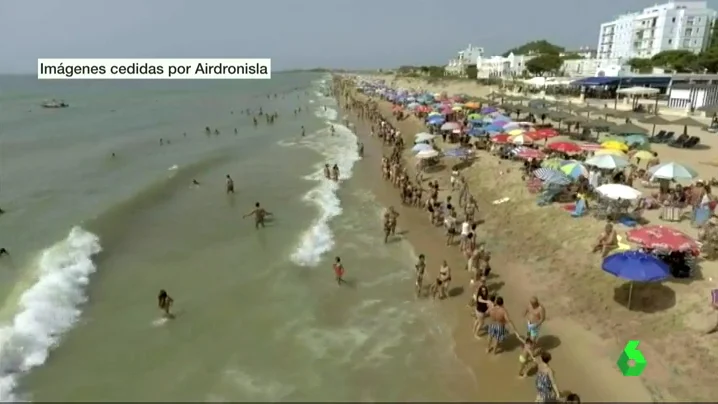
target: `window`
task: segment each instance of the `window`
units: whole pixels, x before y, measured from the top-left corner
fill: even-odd
[[[684,36],[691,36],[692,34],[693,33],[691,28],[687,28],[684,33]]]
[[[669,39],[668,42],[669,45],[672,44],[672,39]]]
[[[672,19],[672,23],[675,23],[676,22],[676,18],[674,16]]]
[[[690,39],[684,39],[683,42],[682,47],[685,48],[689,48],[690,46]]]

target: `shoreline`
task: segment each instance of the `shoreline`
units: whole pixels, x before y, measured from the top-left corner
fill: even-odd
[[[384,149],[378,138],[370,138],[366,120],[360,120],[352,111],[347,111],[340,99],[340,113],[349,117],[358,138],[365,143],[365,156],[362,163],[357,166],[359,177],[385,207],[393,205],[400,214],[399,228],[407,234],[403,236],[418,253],[426,253],[429,276],[433,276],[442,260],[446,259],[452,268],[453,288],[463,288],[462,293],[443,301],[437,301],[442,307],[441,311],[451,323],[455,355],[473,372],[480,401],[531,401],[535,396],[534,380],[517,378],[518,365],[516,344],[508,342],[503,353],[496,356],[485,354],[486,339],[478,341],[470,334],[473,321],[466,304],[471,292],[468,273],[464,271],[465,259],[456,247],[445,245],[442,231],[428,224],[422,209],[400,205],[396,189],[385,181],[376,181],[379,171],[379,165]],[[649,392],[637,378],[625,378],[616,368],[614,362],[620,353],[621,347],[607,346],[606,341],[571,320],[552,316],[552,305],[547,306],[547,321],[543,331],[544,339],[549,340],[554,356],[552,363],[560,389],[578,393],[584,401],[656,401],[664,399]],[[506,305],[520,331],[524,320],[519,316],[528,301],[528,297],[536,293],[520,274],[524,269],[515,274],[510,273],[522,266],[512,255],[512,251],[507,251],[490,244],[493,255],[492,262],[499,276],[489,280],[489,287],[496,291],[506,299]],[[389,104],[380,100],[380,111],[385,119],[402,132],[406,144],[413,144],[413,133],[423,130],[423,124],[413,117],[398,122],[393,118]],[[489,221],[486,214],[497,208],[487,208],[487,195],[471,184],[480,205],[479,217]],[[439,180],[442,189],[441,198],[446,194],[449,172],[445,169],[427,176],[432,180]],[[486,239],[487,223],[479,226],[478,231],[482,239]],[[363,95],[352,91],[352,97],[361,101]],[[413,163],[406,165],[413,174]],[[405,149],[404,160],[411,155]],[[493,159],[482,154],[481,159]],[[413,286],[407,285],[407,292]]]

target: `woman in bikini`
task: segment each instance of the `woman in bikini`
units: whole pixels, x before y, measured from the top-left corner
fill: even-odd
[[[444,260],[438,274],[432,295],[435,299],[437,297],[437,293],[440,299],[445,299],[448,295],[448,290],[451,279],[451,271],[448,263]]]

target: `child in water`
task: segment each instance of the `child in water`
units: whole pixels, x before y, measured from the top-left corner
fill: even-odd
[[[173,303],[173,300],[163,288],[158,295],[158,305],[160,309],[164,312],[164,317],[170,319],[174,318],[174,315],[169,311]]]

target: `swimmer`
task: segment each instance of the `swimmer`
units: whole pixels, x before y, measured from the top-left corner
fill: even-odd
[[[251,216],[255,216],[255,229],[257,229],[261,226],[263,229],[265,226],[265,218],[268,216],[273,215],[272,213],[267,211],[261,207],[259,202],[255,202],[255,207],[252,211],[244,215],[243,218]]]
[[[228,173],[226,176],[226,193],[229,194],[234,194],[234,184],[233,180]]]
[[[173,300],[163,288],[158,295],[158,304],[159,308],[163,311],[164,317],[170,319],[174,318],[174,315],[169,311],[173,303]]]
[[[234,128],[234,134],[237,135],[238,133],[238,132],[237,128]]]
[[[200,186],[200,183],[195,179],[192,180],[192,185],[195,186]]]
[[[325,164],[324,169],[324,175],[326,179],[331,179],[331,170],[329,164]]]
[[[303,126],[301,126],[301,136],[304,137],[305,135],[305,127]]]
[[[8,255],[8,256],[10,255],[7,249],[3,247],[1,248],[0,249],[0,257],[2,257],[4,255]]]

